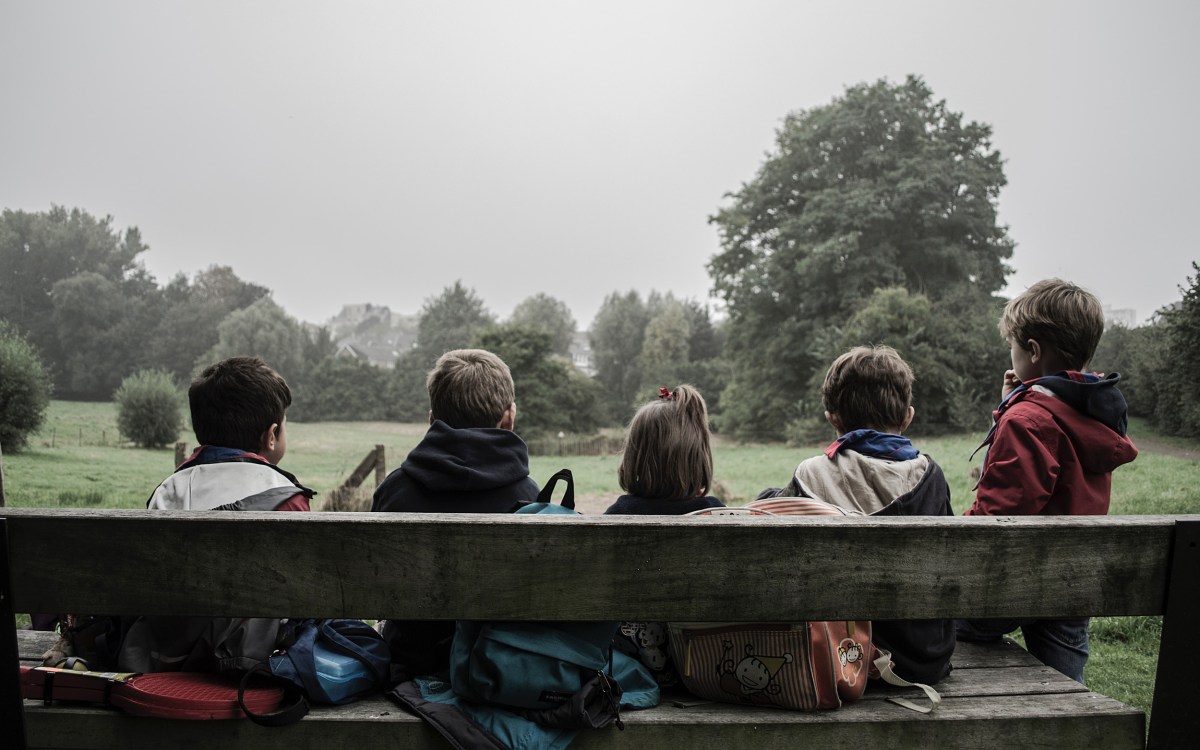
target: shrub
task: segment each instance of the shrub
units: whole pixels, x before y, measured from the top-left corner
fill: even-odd
[[[182,425],[181,409],[182,397],[170,374],[160,370],[141,370],[124,379],[113,396],[118,410],[118,427],[123,435],[140,447],[161,447],[176,440]]]
[[[51,394],[51,380],[36,350],[6,322],[0,320],[0,444],[3,450],[18,451],[26,445],[27,438],[42,425]]]

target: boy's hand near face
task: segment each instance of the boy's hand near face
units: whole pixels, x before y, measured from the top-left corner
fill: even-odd
[[[1007,399],[1008,397],[1022,382],[1017,376],[1015,370],[1011,369],[1005,371],[1002,385],[1001,400]]]

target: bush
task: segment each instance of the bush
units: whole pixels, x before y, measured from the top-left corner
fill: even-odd
[[[37,352],[11,325],[0,320],[0,449],[16,452],[25,446],[29,435],[38,430],[42,424],[51,394],[51,380]]]
[[[118,426],[122,434],[137,445],[146,448],[161,447],[176,440],[182,427],[181,405],[182,401],[180,392],[170,375],[162,370],[141,370],[124,379],[113,396],[118,410]]]

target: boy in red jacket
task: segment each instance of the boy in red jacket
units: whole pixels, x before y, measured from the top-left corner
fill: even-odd
[[[982,445],[987,447],[974,502],[967,515],[1106,515],[1109,508],[1112,470],[1135,459],[1137,450],[1126,434],[1126,401],[1117,386],[1119,374],[1103,376],[1081,372],[1093,356],[1105,328],[1102,308],[1096,296],[1071,283],[1049,278],[1036,283],[1006,304],[999,327],[1011,349],[1012,368],[1004,373],[1001,404],[994,414],[994,425]],[[1088,655],[1088,618],[958,622],[960,640],[989,640],[1021,627],[1030,652],[1048,665],[1081,682]]]

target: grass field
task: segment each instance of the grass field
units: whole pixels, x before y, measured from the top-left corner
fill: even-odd
[[[54,401],[45,424],[24,452],[3,455],[4,490],[8,504],[15,507],[143,507],[151,491],[173,468],[174,450],[142,450],[118,441],[113,405]],[[388,469],[394,469],[424,433],[425,425],[382,423],[288,423],[289,449],[281,465],[298,476],[301,481],[324,495],[337,488],[376,444],[385,445]],[[1092,627],[1092,655],[1085,673],[1089,687],[1149,712],[1161,625],[1159,617],[1096,618]],[[1193,488],[1200,486],[1200,460],[1145,451],[1134,463],[1116,471],[1113,480],[1112,514],[1167,514],[1200,513]],[[718,484],[716,492],[731,504],[749,501],[764,487],[784,485],[799,460],[815,454],[824,446],[790,447],[779,445],[740,444],[718,437],[714,444],[714,471]],[[560,468],[571,468],[581,508],[597,513],[621,493],[616,479],[617,455],[581,457],[531,457],[531,475],[542,483]],[[938,460],[950,482],[954,509],[961,514],[973,498],[971,471],[980,459],[968,460],[982,434],[916,440],[918,447]],[[1135,420],[1129,431],[1135,442],[1149,429]],[[1196,443],[1169,441],[1175,447],[1195,450]]]

